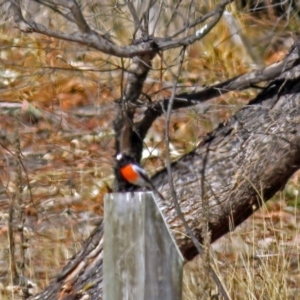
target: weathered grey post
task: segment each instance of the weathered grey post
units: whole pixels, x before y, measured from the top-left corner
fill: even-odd
[[[157,205],[152,192],[140,192],[138,193],[123,193],[109,194],[105,197],[104,206],[104,251],[103,274],[104,278],[103,295],[103,300],[181,300],[182,288],[182,278],[183,258],[179,250]]]

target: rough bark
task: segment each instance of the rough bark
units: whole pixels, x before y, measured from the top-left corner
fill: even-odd
[[[210,220],[209,224],[214,241],[241,223],[260,207],[261,203],[267,200],[283,187],[288,179],[300,166],[300,67],[296,66],[291,70],[285,72],[263,90],[249,105],[238,112],[225,123],[219,125],[217,129],[207,136],[203,140],[195,150],[173,164],[172,168],[176,189],[183,213],[196,236],[201,242],[202,193],[208,199],[210,208]],[[49,286],[46,290],[31,299],[80,299],[87,295],[92,299],[101,299],[102,287],[102,261],[103,223],[99,225],[84,244],[81,251],[75,255],[58,276]],[[167,174],[164,170],[153,177],[153,181],[168,200],[168,205],[160,204],[167,221],[172,229],[181,250],[187,259],[193,258],[197,253],[175,212],[172,200],[168,197]],[[289,55],[299,56],[299,42]],[[205,192],[201,191],[201,180],[204,180]]]

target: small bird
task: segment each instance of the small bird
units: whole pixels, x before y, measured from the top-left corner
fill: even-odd
[[[117,162],[120,173],[122,176],[124,180],[133,185],[134,185],[142,187],[146,187],[148,188],[156,194],[163,200],[165,200],[161,193],[160,193],[152,183],[147,173],[138,163],[134,162],[134,159],[130,156],[126,154],[122,153],[119,153],[116,157]]]

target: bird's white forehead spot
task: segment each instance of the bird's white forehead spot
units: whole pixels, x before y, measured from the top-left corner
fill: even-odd
[[[116,157],[117,160],[121,160],[123,157],[122,153],[119,153]]]

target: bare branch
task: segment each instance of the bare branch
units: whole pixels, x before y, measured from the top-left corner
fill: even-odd
[[[154,35],[158,22],[162,12],[163,2],[161,2],[159,6],[159,10],[156,14],[156,17],[153,19],[152,24],[153,24],[150,33],[149,31],[150,36],[153,35]]]
[[[127,4],[130,12],[133,18],[135,24],[135,28],[134,35],[135,37],[135,34],[139,31],[137,30],[141,30],[143,33],[143,27],[142,29],[141,23],[138,16],[137,12],[134,6],[131,1],[128,1]]]
[[[166,28],[168,28],[173,21],[174,21],[175,17],[178,13],[178,10],[180,6],[181,5],[183,0],[179,0],[179,2],[178,0],[176,4],[175,2],[175,6],[174,9],[173,9],[170,17],[167,23],[166,24]]]
[[[152,40],[134,45],[123,46],[118,46],[106,38],[95,31],[91,29],[86,29],[81,21],[80,17],[76,21],[78,26],[79,22],[82,30],[88,31],[83,33],[77,32],[70,34],[56,30],[53,30],[41,24],[35,22],[31,20],[25,20],[22,14],[20,6],[20,0],[11,0],[11,9],[13,13],[15,23],[21,31],[26,32],[34,32],[57,38],[90,46],[104,53],[114,55],[118,57],[133,57],[135,56],[156,53],[157,47],[154,41]],[[73,9],[76,10],[77,8]]]
[[[165,50],[178,47],[181,46],[187,46],[194,43],[194,42],[203,38],[219,21],[222,16],[226,6],[227,5],[232,2],[234,1],[232,0],[223,0],[212,12],[207,15],[207,19],[208,18],[213,16],[213,19],[199,30],[197,30],[195,34],[182,38],[174,40],[168,39],[161,40],[160,43],[158,40],[158,45],[160,50]],[[198,20],[197,24],[192,25],[195,26],[200,22]],[[175,35],[179,34],[180,33],[176,32]],[[186,28],[185,27],[182,31],[186,30]],[[205,19],[205,15],[203,18]]]
[[[60,15],[70,22],[75,23],[74,17],[62,12],[58,7],[51,2],[49,1],[35,0],[36,2],[41,4],[50,9],[54,12]]]
[[[145,34],[146,32],[147,36],[149,33],[149,29],[150,21],[149,16],[150,18],[150,13],[151,7],[155,4],[156,0],[150,0],[143,4],[143,12],[141,18],[141,19],[144,23]]]
[[[252,87],[256,84],[274,79],[284,72],[290,70],[300,64],[300,59],[299,55],[290,55],[285,59],[278,63],[273,64],[262,69],[258,70],[230,79],[226,81],[210,87],[196,93],[184,93],[175,95],[173,110],[193,106],[198,104],[201,102],[205,102],[211,99],[225,94],[231,91],[242,90]],[[138,131],[143,138],[151,126],[155,119],[161,115],[168,108],[169,98],[160,101],[156,102],[146,110],[144,117],[138,127]]]
[[[31,28],[28,25],[24,19],[21,11],[20,4],[20,0],[12,0],[11,2],[11,6],[10,6],[13,13],[14,20],[15,22],[18,26],[21,31],[28,32],[32,32]]]
[[[15,23],[22,32],[34,32],[61,39],[87,45],[103,52],[104,53],[114,55],[118,57],[135,57],[133,56],[148,54],[153,52],[153,41],[145,42],[143,44],[135,45],[119,46],[114,43],[105,36],[98,33],[90,28],[82,14],[81,10],[76,1],[69,1],[65,0],[61,1],[57,0],[47,1],[43,1],[45,6],[46,3],[59,5],[70,10],[80,31],[70,34],[62,32],[58,30],[53,30],[43,25],[30,20],[25,20],[22,13],[20,5],[20,0],[11,0],[11,9],[13,13]],[[194,26],[210,17],[214,16],[212,20],[201,29],[194,34],[181,39],[171,40],[171,38],[163,39],[157,39],[157,43],[159,50],[165,50],[191,44],[205,36],[216,24],[220,19],[227,4],[231,3],[234,0],[223,0],[223,2],[217,6],[213,12],[208,14],[202,18],[200,18],[188,26]],[[134,18],[133,10],[131,8],[131,2],[128,3],[129,8]],[[70,18],[65,16],[65,18],[69,20]],[[180,34],[177,31],[175,35]],[[135,23],[137,22],[136,17],[135,18]]]
[[[200,17],[192,22],[187,24],[185,27],[178,30],[169,37],[172,38],[173,38],[184,32],[188,29],[192,28],[200,24],[201,23],[205,22],[205,21],[213,16],[217,13],[218,7],[208,13]]]
[[[52,0],[51,2],[54,4],[62,6],[69,9],[74,17],[76,23],[80,31],[87,34],[91,32],[91,29],[87,23],[85,19],[79,6],[76,1],[72,0],[73,1],[67,0]]]

